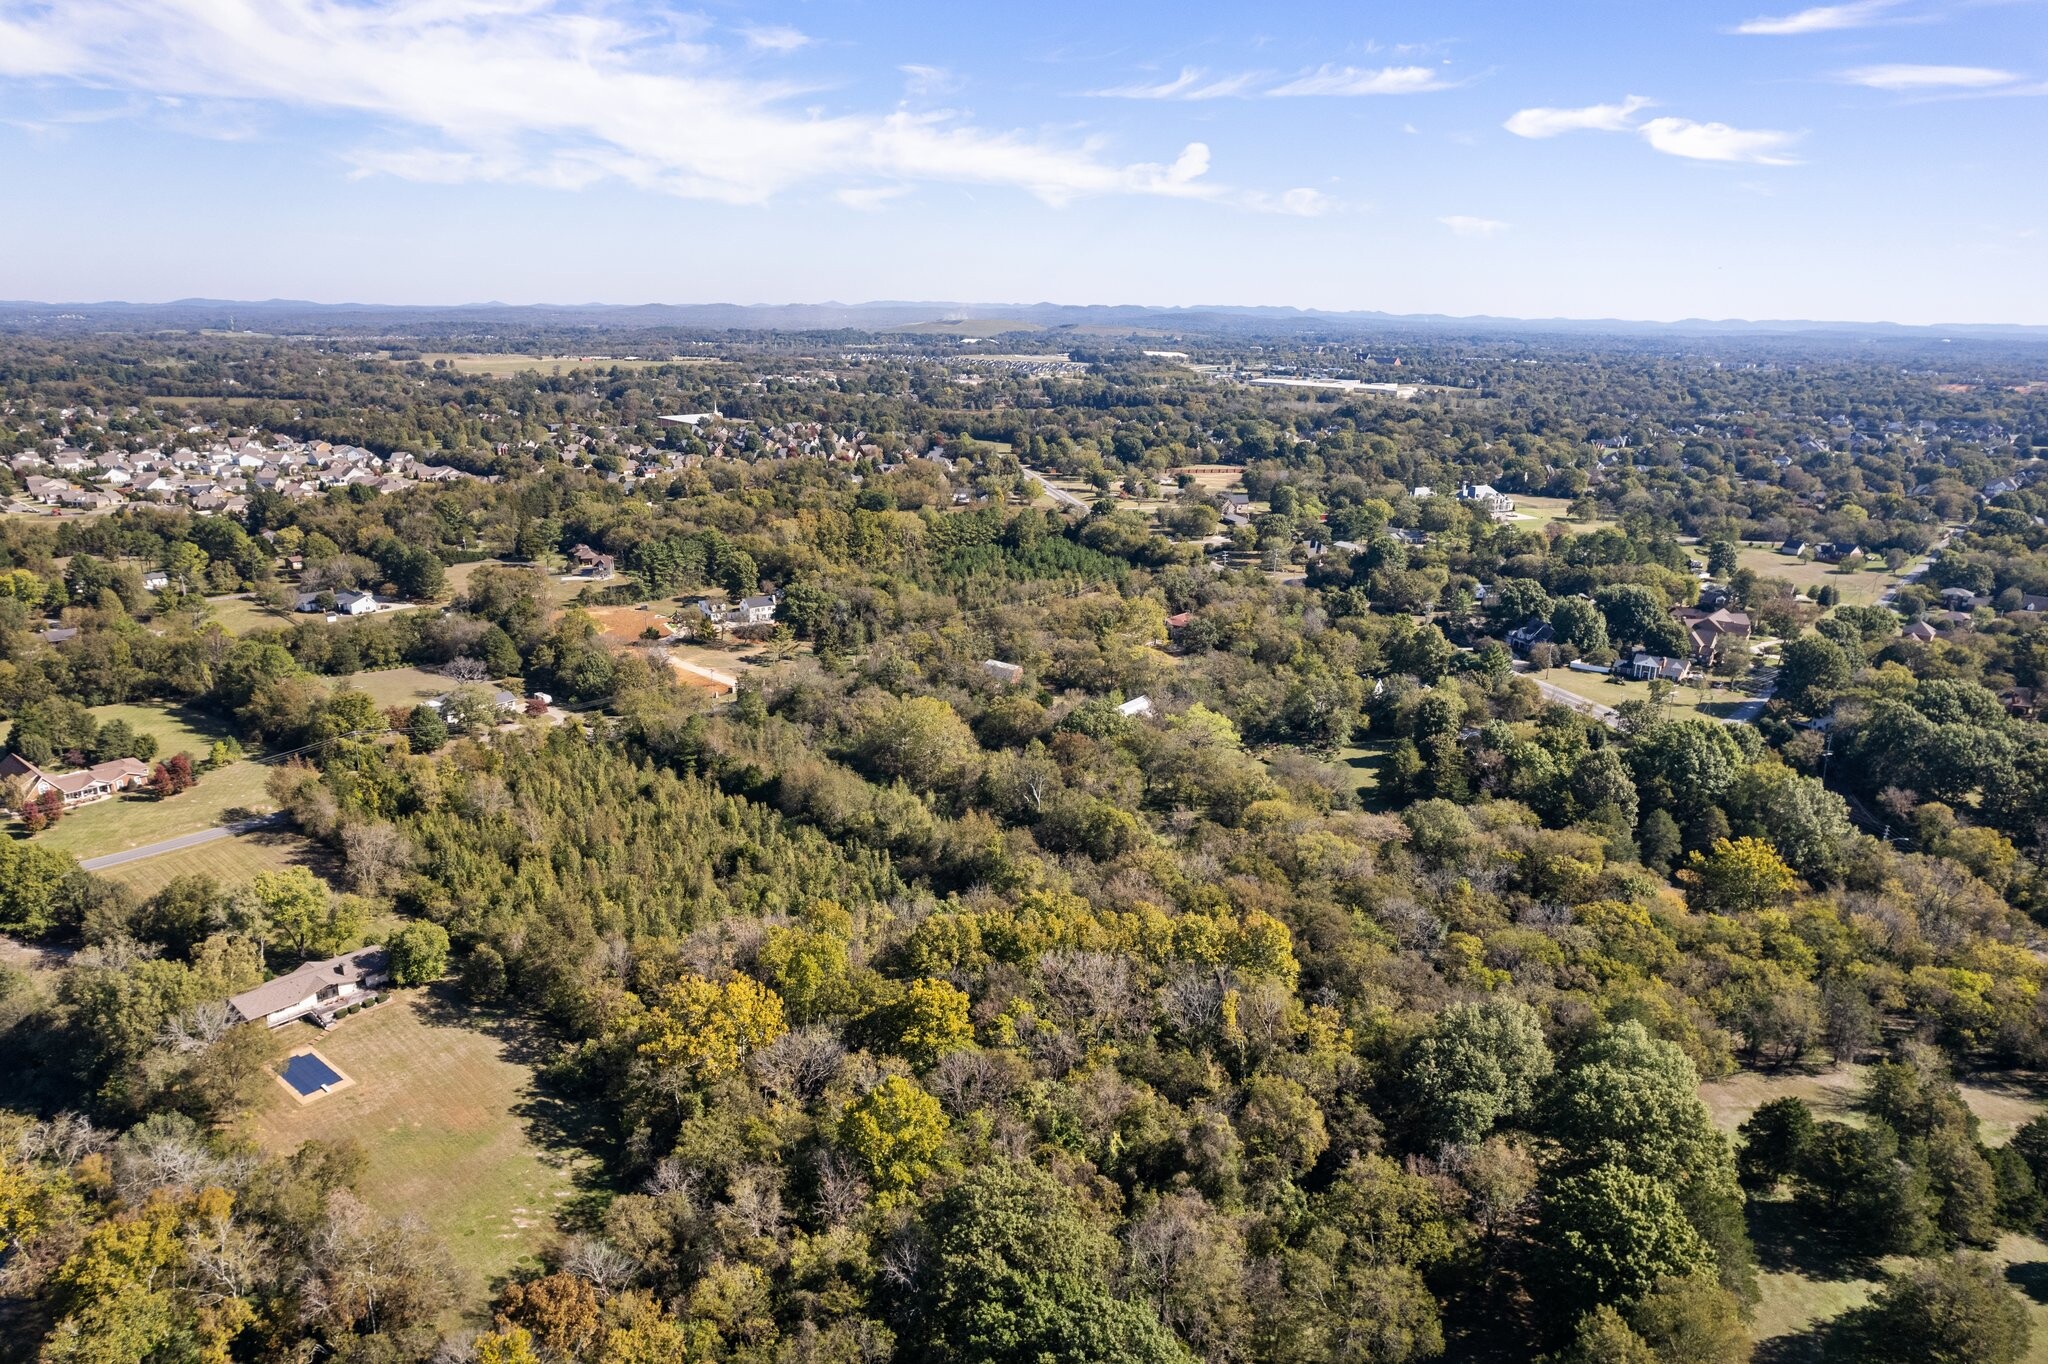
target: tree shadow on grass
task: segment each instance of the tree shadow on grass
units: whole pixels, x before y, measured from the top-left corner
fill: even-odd
[[[2048,1262],[2029,1261],[2009,1265],[2005,1268],[2004,1277],[2034,1304],[2048,1304]]]
[[[1831,1319],[1817,1323],[1802,1332],[1774,1337],[1756,1344],[1750,1357],[1751,1364],[1823,1364],[1827,1361],[1855,1360],[1868,1357],[1869,1344],[1866,1309],[1853,1309]]]
[[[518,1015],[471,1006],[450,982],[441,982],[422,991],[416,1011],[423,1024],[482,1032],[499,1044],[503,1058],[529,1070],[533,1079],[510,1111],[520,1119],[545,1162],[566,1172],[578,1192],[573,1198],[562,1200],[556,1211],[560,1225],[571,1230],[591,1230],[615,1191],[605,1172],[613,1144],[610,1134],[596,1116],[596,1106],[580,1104],[548,1082],[544,1071],[559,1057],[563,1043],[542,1024]]]
[[[1789,1199],[1753,1200],[1748,1208],[1748,1223],[1759,1266],[1771,1272],[1794,1273],[1818,1281],[1837,1281],[1877,1277],[1881,1271],[1876,1259],[1843,1245],[1839,1234],[1816,1224]]]

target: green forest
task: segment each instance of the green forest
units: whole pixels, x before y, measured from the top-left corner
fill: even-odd
[[[2048,1359],[2048,724],[2048,361],[2019,343],[1668,342],[1443,334],[1175,338],[1190,364],[1146,354],[1157,338],[1062,340],[1079,376],[980,369],[956,340],[843,333],[617,335],[606,346],[702,362],[489,376],[423,358],[439,349],[550,354],[590,337],[0,335],[0,710],[9,754],[40,769],[172,756],[134,708],[204,719],[196,794],[245,760],[306,861],[236,881],[192,872],[144,892],[51,842],[15,777],[0,882],[0,1361],[405,1364],[1082,1364],[1083,1360],[1236,1364],[1705,1364]],[[284,1050],[350,1036],[234,1021],[222,1002],[298,964],[382,942],[402,1001],[461,1029],[519,1026],[553,1143],[598,1172],[484,1296],[463,1292],[444,1229],[377,1204],[375,1133],[337,1124],[287,1149],[257,1131]],[[55,516],[27,481],[65,456],[203,449],[228,440],[404,452],[464,476],[385,493],[359,483],[206,515],[175,498]],[[1414,396],[1249,387],[1246,371],[1389,378]],[[446,678],[446,697],[392,702],[376,681],[401,669]],[[700,612],[762,594],[773,622],[721,628]],[[1686,662],[1684,680],[1620,681],[1633,658]],[[690,684],[677,658],[732,671],[730,695]],[[356,589],[398,606],[353,619],[328,608]],[[1717,610],[1741,632],[1701,645],[1695,618]]]

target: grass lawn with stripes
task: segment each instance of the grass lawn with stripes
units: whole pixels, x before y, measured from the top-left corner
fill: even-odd
[[[424,991],[403,991],[383,1005],[343,1020],[326,1035],[295,1024],[283,1031],[282,1051],[313,1044],[355,1084],[300,1107],[279,1086],[268,1087],[245,1122],[249,1133],[269,1151],[288,1153],[310,1138],[354,1138],[369,1157],[361,1194],[375,1209],[394,1216],[416,1215],[448,1245],[457,1266],[462,1315],[473,1324],[482,1323],[494,1292],[514,1270],[531,1264],[567,1214],[598,1189],[598,1163],[575,1144],[575,1112],[538,1088],[533,1069],[546,1054],[545,1037],[524,1021],[474,1014],[460,1005]]]

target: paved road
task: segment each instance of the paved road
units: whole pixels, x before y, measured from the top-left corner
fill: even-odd
[[[1612,707],[1586,699],[1531,674],[1524,673],[1537,687],[1546,700],[1559,703],[1589,716],[1610,727],[1617,725],[1617,713]]]
[[[1035,471],[1026,469],[1025,474],[1044,492],[1060,504],[1086,513],[1092,510],[1092,505],[1070,492],[1052,485],[1045,477]]]
[[[83,860],[78,864],[85,872],[98,871],[201,845],[227,837],[282,825],[287,817],[281,814],[274,814],[199,831],[120,852]]]

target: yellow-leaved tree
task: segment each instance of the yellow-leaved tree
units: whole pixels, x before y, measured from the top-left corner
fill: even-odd
[[[787,1031],[782,1001],[776,993],[747,976],[736,975],[719,984],[692,973],[664,988],[657,1003],[641,1022],[638,1051],[659,1068],[684,1070],[698,1083],[709,1083],[735,1072],[750,1053],[773,1042]]]

